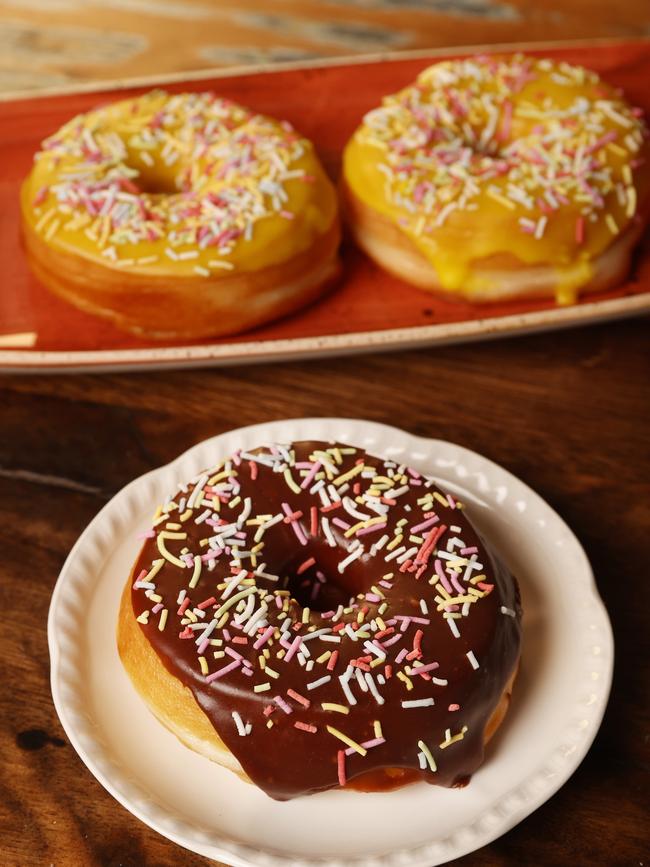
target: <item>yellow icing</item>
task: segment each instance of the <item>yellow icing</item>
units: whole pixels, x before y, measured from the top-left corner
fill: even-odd
[[[22,190],[23,217],[53,247],[78,254],[109,267],[147,274],[214,276],[253,271],[282,263],[307,249],[331,228],[337,215],[336,194],[309,141],[299,136],[289,125],[208,94],[170,95],[159,90],[75,117],[44,142]],[[200,240],[219,238],[223,232],[239,232],[236,237],[223,236],[219,244],[201,246]]]
[[[437,64],[422,72],[414,84],[384,99],[382,106],[368,113],[346,146],[343,167],[346,184],[361,201],[389,219],[407,235],[434,268],[443,289],[482,293],[491,289],[489,277],[473,268],[478,261],[506,255],[527,266],[552,266],[556,275],[556,296],[559,303],[570,303],[592,276],[592,263],[633,220],[638,208],[633,164],[646,148],[643,124],[636,113],[593,73],[577,67],[517,55],[509,58],[478,58]]]

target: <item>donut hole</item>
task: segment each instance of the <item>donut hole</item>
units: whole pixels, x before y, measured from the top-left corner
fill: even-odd
[[[324,612],[338,609],[339,605],[348,606],[351,600],[366,587],[368,580],[361,571],[350,567],[342,574],[338,572],[336,555],[331,553],[339,550],[326,546],[313,546],[312,549],[303,548],[296,557],[292,557],[284,566],[281,572],[286,578],[282,589],[288,589],[293,599],[303,608],[308,608],[314,612]],[[303,570],[301,565],[313,558],[314,564]]]
[[[138,175],[133,179],[133,183],[138,187],[141,192],[152,195],[160,195],[165,196],[177,194],[180,192],[176,182],[175,174],[156,165],[150,167],[144,166],[140,163],[136,166],[132,166],[138,171]]]

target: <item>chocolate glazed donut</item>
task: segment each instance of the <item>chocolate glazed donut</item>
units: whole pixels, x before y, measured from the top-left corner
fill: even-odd
[[[482,762],[485,742],[503,718],[520,656],[521,612],[517,582],[465,516],[464,506],[414,470],[348,446],[314,442],[299,442],[240,452],[181,487],[159,510],[126,587],[118,629],[118,646],[127,671],[156,714],[192,746],[192,737],[173,721],[203,711],[214,740],[232,754],[229,764],[274,798],[282,800],[343,785],[375,790],[417,779],[444,786],[464,786]],[[176,690],[161,698],[166,680]],[[144,665],[148,654],[154,661],[154,674]]]

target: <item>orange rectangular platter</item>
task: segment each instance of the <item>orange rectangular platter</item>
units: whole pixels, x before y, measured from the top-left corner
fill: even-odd
[[[18,191],[41,141],[72,116],[109,101],[162,86],[172,92],[210,89],[269,115],[286,118],[313,141],[333,179],[338,175],[342,148],[365,112],[380,102],[382,97],[408,84],[428,63],[497,48],[474,47],[278,67],[261,70],[220,70],[180,77],[110,83],[99,88],[82,88],[33,97],[5,98],[0,104],[0,369],[19,371],[114,369],[255,362],[431,345],[586,324],[650,311],[650,257],[647,241],[641,245],[631,277],[624,286],[569,307],[557,308],[552,301],[529,300],[479,306],[445,299],[408,286],[377,268],[347,241],[343,248],[344,275],[340,284],[318,302],[292,316],[237,337],[191,343],[148,343],[120,332],[106,322],[76,310],[50,294],[32,277],[21,245]],[[593,68],[650,116],[650,40],[592,42],[500,46],[499,50],[524,50]]]

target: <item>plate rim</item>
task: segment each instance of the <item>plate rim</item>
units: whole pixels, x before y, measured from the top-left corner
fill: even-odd
[[[53,590],[47,620],[47,632],[50,661],[50,680],[53,702],[63,729],[81,761],[100,784],[126,809],[139,820],[178,845],[214,860],[219,859],[236,867],[315,867],[319,865],[367,867],[388,867],[399,863],[408,867],[430,867],[473,852],[505,834],[549,799],[568,781],[586,756],[600,728],[611,691],[615,652],[613,631],[607,610],[600,595],[589,560],[579,540],[560,515],[534,490],[507,469],[477,452],[450,441],[416,435],[395,426],[357,418],[324,416],[273,420],[227,430],[196,443],[172,460],[137,477],[120,489],[95,515],[78,537],[62,567]],[[523,487],[528,497],[551,513],[568,537],[583,562],[594,616],[598,616],[606,651],[599,656],[604,669],[601,673],[598,701],[591,708],[590,718],[573,750],[551,777],[544,775],[551,755],[545,756],[538,767],[524,780],[518,780],[509,791],[490,803],[489,808],[493,811],[518,788],[544,776],[544,785],[520,799],[516,807],[494,827],[482,828],[471,841],[459,844],[453,839],[466,825],[440,840],[432,840],[410,849],[403,848],[373,856],[356,856],[352,859],[295,857],[259,849],[231,838],[213,839],[205,845],[195,839],[190,841],[179,832],[164,826],[158,815],[173,818],[173,813],[157,804],[151,804],[147,813],[131,801],[88,752],[75,726],[72,714],[60,690],[60,669],[63,652],[56,634],[56,617],[68,576],[81,550],[103,525],[109,515],[139,487],[191,459],[192,454],[235,435],[260,429],[265,440],[276,428],[304,425],[351,425],[372,433],[373,429],[389,433],[404,450],[415,450],[420,443],[432,450],[439,446],[452,448],[461,460],[477,461],[490,471],[496,470],[507,482]]]

